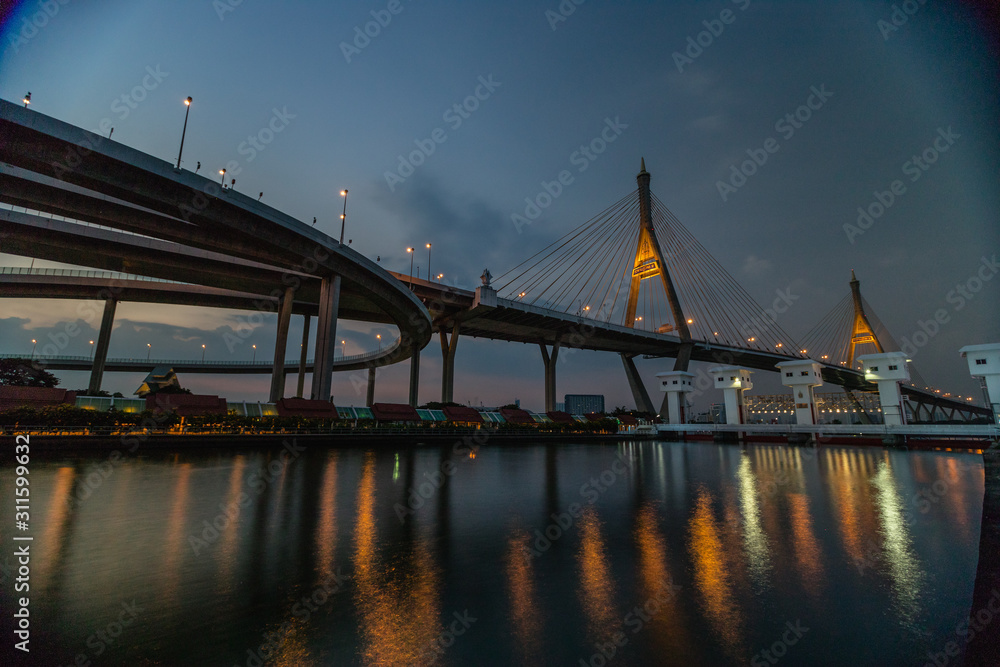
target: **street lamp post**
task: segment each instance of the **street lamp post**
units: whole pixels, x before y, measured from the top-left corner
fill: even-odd
[[[411,256],[411,262],[409,278],[409,286],[412,292],[413,283],[412,285],[413,273],[413,255],[414,249],[408,246],[407,251]]]
[[[147,362],[150,358],[151,350],[151,344],[149,343],[147,343]]]
[[[342,348],[342,358],[346,357],[346,340],[342,340],[341,342]]]
[[[254,344],[252,345],[253,353],[252,364],[255,363],[255,358],[257,346]]]
[[[180,169],[182,155],[187,123],[191,104],[192,102],[192,97],[188,96],[184,102],[186,106],[185,120],[183,126],[182,135],[176,169]]]
[[[344,241],[345,230],[346,220],[346,210],[348,191],[347,189],[343,189],[340,194],[344,197],[344,201],[343,212],[341,217],[342,221],[342,225],[340,237],[340,244],[342,245]]]
[[[381,350],[381,335],[377,333],[376,337],[378,341],[378,347],[379,353]]]
[[[224,184],[225,179],[226,169],[224,168],[219,170],[219,173],[221,177],[220,180],[220,184],[221,184],[224,189],[225,187],[225,182]]]
[[[37,345],[37,341],[36,339],[32,339],[33,346],[30,358],[32,361],[35,349]]]
[[[430,269],[431,252],[432,244],[427,242],[426,247],[428,250],[428,258],[427,271],[428,281],[430,281],[432,275]]]
[[[24,104],[24,108],[27,108],[28,106],[31,102],[31,93],[29,92],[23,97],[22,101]]]
[[[90,339],[89,343],[91,347],[90,354],[90,359],[93,360],[94,356],[94,341]]]
[[[206,345],[204,344],[202,344],[203,355],[202,356],[202,362],[204,362],[205,357]]]

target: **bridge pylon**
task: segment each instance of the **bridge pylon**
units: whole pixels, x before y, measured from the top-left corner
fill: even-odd
[[[869,321],[864,309],[860,291],[860,284],[852,268],[850,284],[854,310],[854,317],[849,346],[847,367],[853,369],[856,358],[855,351],[857,346],[863,344],[873,344],[876,348],[878,353],[885,353],[883,347]]]
[[[636,177],[638,186],[640,221],[638,238],[632,271],[624,324],[626,327],[634,328],[641,281],[659,276],[666,293],[674,323],[673,330],[678,333],[683,344],[678,352],[674,367],[674,371],[687,371],[692,350],[690,332],[656,235],[652,220],[650,182],[652,177],[646,170],[644,158],[641,159],[641,172]]]

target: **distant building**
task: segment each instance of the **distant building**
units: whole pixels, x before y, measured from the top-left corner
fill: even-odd
[[[605,402],[604,395],[580,395],[566,394],[564,398],[565,402],[564,408],[567,413],[578,415],[593,413],[605,413]]]
[[[557,402],[555,405],[555,411],[560,412],[566,412],[565,406],[565,402]]]

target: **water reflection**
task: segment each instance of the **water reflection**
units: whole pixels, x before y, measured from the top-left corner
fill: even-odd
[[[620,631],[620,616],[615,609],[615,587],[601,530],[602,526],[592,506],[587,506],[584,510],[579,522],[581,537],[579,551],[577,555],[580,577],[579,595],[583,609],[589,636],[595,642],[606,641],[616,632]]]
[[[916,630],[915,622],[921,610],[920,601],[926,576],[913,550],[902,499],[897,489],[890,462],[887,458],[879,463],[877,472],[871,480],[877,491],[875,500],[879,515],[883,540],[882,555],[888,566],[888,573],[891,577],[893,594],[900,617],[900,624]]]
[[[634,536],[637,549],[640,606],[652,616],[648,626],[653,640],[657,645],[655,651],[657,655],[671,655],[679,662],[690,662],[694,648],[682,614],[676,580],[670,570],[667,542],[659,527],[659,518],[654,504],[647,502],[640,508],[635,524]]]
[[[771,565],[770,551],[766,535],[761,525],[760,512],[760,492],[747,453],[743,452],[737,472],[743,531],[744,549],[747,558],[749,573],[755,592],[760,593],[770,587]]]
[[[544,620],[539,609],[533,559],[530,555],[531,549],[531,537],[526,531],[517,530],[508,538],[504,561],[512,629],[519,655],[521,664],[544,664],[541,650],[544,631]]]
[[[720,534],[720,528],[712,512],[712,496],[704,487],[698,490],[695,507],[689,522],[689,550],[694,569],[694,582],[699,594],[703,611],[715,634],[720,637],[727,651],[733,656],[738,655],[743,629],[743,614],[734,594],[730,567]]]
[[[355,528],[354,579],[362,640],[361,654],[366,665],[410,665],[431,660],[433,643],[441,631],[439,620],[441,612],[439,596],[440,576],[427,545],[421,540],[406,546],[396,563],[384,563],[378,544],[378,523],[376,518],[375,455],[369,451],[365,456],[357,497],[357,519]]]
[[[327,456],[326,464],[321,484],[320,503],[320,513],[316,528],[317,571],[316,576],[317,582],[327,581],[334,573],[334,556],[336,548],[337,532],[337,506],[336,502],[337,484],[337,466],[338,452],[330,451]]]
[[[821,557],[821,549],[814,533],[808,498],[802,494],[789,494],[788,498],[792,533],[792,542],[797,564],[797,569],[805,590],[814,598],[818,597],[823,587],[825,581]]]

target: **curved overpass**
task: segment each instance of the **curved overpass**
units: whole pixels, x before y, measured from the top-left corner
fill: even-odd
[[[381,351],[367,366],[406,360],[430,341],[431,327],[429,312],[413,293],[377,264],[308,225],[204,177],[85,130],[0,100],[0,202],[70,218],[64,222],[7,210],[0,212],[0,239],[6,252],[102,269],[134,273],[201,286],[268,296],[279,305],[279,347],[283,347],[281,329],[294,309],[315,308],[318,320],[312,395],[319,400],[329,400],[337,316],[394,324],[400,331],[401,344]],[[283,362],[284,349],[276,354],[275,367]],[[75,221],[97,224],[98,228],[84,226]]]

